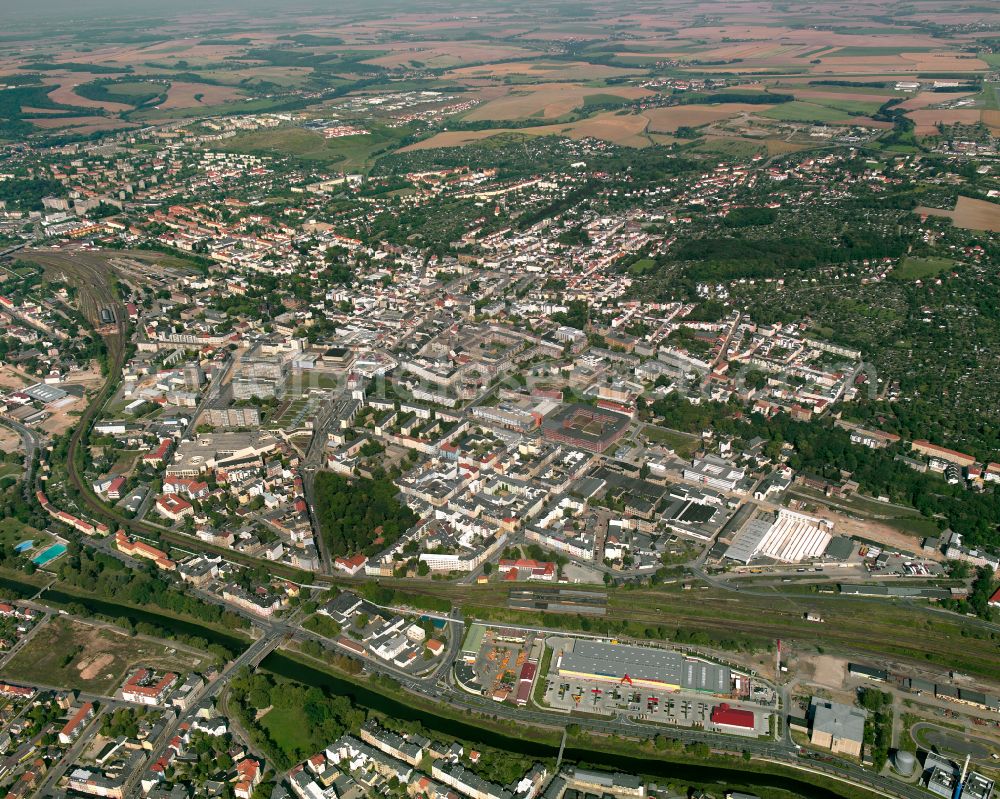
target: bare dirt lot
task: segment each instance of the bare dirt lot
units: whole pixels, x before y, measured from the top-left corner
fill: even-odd
[[[184,672],[204,668],[210,660],[185,648],[180,649],[143,638],[134,638],[114,629],[64,617],[54,617],[34,637],[2,670],[3,677],[84,690],[111,696],[130,670],[140,665]]]
[[[0,389],[6,390],[19,389],[32,384],[38,381],[8,364],[0,367]]]
[[[21,439],[19,435],[7,427],[0,427],[0,451],[7,453],[19,451],[21,447]]]
[[[877,520],[859,520],[833,510],[824,506],[818,506],[813,515],[833,522],[838,535],[853,536],[872,541],[897,550],[912,551],[919,546],[919,539],[905,533]],[[945,556],[938,552],[921,553],[921,557],[928,560],[943,561]]]
[[[815,685],[834,690],[839,690],[843,687],[847,671],[847,660],[827,655],[818,655],[810,659],[809,667],[803,669],[803,676]]]

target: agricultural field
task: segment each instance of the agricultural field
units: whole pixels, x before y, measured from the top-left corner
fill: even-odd
[[[793,101],[789,103],[783,103],[760,113],[761,116],[773,119],[790,122],[822,123],[847,121],[851,118],[849,113],[841,109],[814,102]]]
[[[500,135],[533,137],[540,136],[560,136],[574,139],[595,138],[630,147],[645,147],[655,142],[646,133],[649,122],[646,114],[616,114],[612,112],[607,112],[573,122],[521,128],[507,128],[501,127],[470,131],[449,131],[438,133],[429,138],[403,148],[407,151],[460,146]],[[656,143],[668,143],[674,141],[665,136],[665,140]]]
[[[467,114],[465,119],[469,121],[526,119],[531,118],[556,119],[584,106],[588,97],[609,95],[622,100],[632,100],[651,95],[650,90],[634,87],[609,87],[598,89],[579,84],[541,83],[534,85],[518,87],[505,95],[477,107]]]
[[[675,132],[679,127],[697,127],[724,119],[729,119],[745,114],[761,114],[772,106],[738,103],[721,103],[713,105],[693,104],[651,109],[644,112],[650,122],[649,131]]]
[[[182,650],[152,641],[133,637],[112,628],[57,616],[35,635],[28,645],[6,664],[0,673],[4,679],[70,687],[102,695],[111,695],[132,668],[141,665],[184,672],[198,670],[210,662],[207,657],[203,657],[186,648]]]
[[[240,100],[244,97],[243,93],[234,88],[226,86],[217,86],[198,83],[175,82],[171,84],[164,102],[160,103],[158,107],[164,109],[187,108],[195,108],[199,106],[213,106]]]
[[[961,108],[959,109],[921,109],[908,112],[907,116],[915,123],[915,134],[919,136],[937,134],[939,125],[962,124],[975,124],[981,120],[981,110],[974,108]]]
[[[500,82],[518,82],[522,80],[535,82],[548,81],[592,81],[641,74],[641,70],[587,63],[582,61],[574,62],[554,62],[542,60],[495,63],[456,68],[445,73],[444,78],[455,80],[486,80]]]
[[[914,213],[924,215],[945,217],[950,218],[956,227],[975,230],[1000,231],[1000,204],[959,195],[955,209],[951,210],[920,206],[914,209]]]

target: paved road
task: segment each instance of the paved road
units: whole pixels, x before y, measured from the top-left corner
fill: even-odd
[[[32,472],[36,453],[40,450],[42,443],[42,437],[35,431],[25,426],[19,422],[6,416],[0,416],[0,424],[9,427],[20,435],[25,453],[25,462],[26,468],[23,486],[25,497],[29,498],[33,489]]]
[[[43,615],[36,623],[28,633],[20,638],[11,649],[5,652],[0,657],[0,667],[5,665],[22,649],[32,640],[42,627],[44,627],[50,620],[53,614],[51,610],[47,608],[42,611]]]
[[[285,635],[283,630],[275,629],[259,639],[234,660],[214,679],[202,687],[198,693],[193,696],[188,711],[167,725],[160,737],[153,747],[145,763],[151,765],[163,756],[182,722],[189,721],[198,708],[219,696],[237,672],[245,666],[255,667],[280,644]],[[148,768],[138,768],[126,783],[124,793],[126,797],[133,796],[137,784]]]
[[[55,786],[62,777],[77,760],[86,747],[92,743],[91,731],[100,725],[102,717],[115,708],[115,703],[103,703],[91,720],[59,760],[46,774],[44,779],[34,795],[36,797],[44,797],[48,795],[49,790]]]

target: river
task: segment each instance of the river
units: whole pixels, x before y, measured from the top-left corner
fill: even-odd
[[[326,689],[337,695],[349,696],[358,707],[374,710],[391,718],[420,722],[423,726],[447,739],[460,739],[538,759],[558,757],[558,747],[521,738],[516,738],[467,722],[433,715],[388,696],[275,652],[262,661],[262,667],[275,674],[301,683]],[[567,746],[564,752],[564,761],[605,770],[613,770],[677,782],[687,782],[694,786],[719,792],[720,783],[728,788],[749,791],[759,788],[783,789],[808,799],[843,799],[843,794],[786,776],[744,771],[734,768],[671,762],[647,758],[640,758]]]
[[[40,601],[65,606],[73,603],[83,606],[89,613],[114,618],[124,618],[133,623],[145,622],[177,634],[201,638],[209,642],[223,646],[235,654],[243,651],[250,643],[249,639],[225,633],[215,628],[203,625],[197,622],[179,618],[154,609],[138,608],[105,599],[71,593],[50,587],[43,595]],[[24,598],[30,598],[37,593],[39,587],[4,577],[0,577],[0,589],[4,589]]]
[[[260,666],[277,675],[348,697],[361,709],[370,709],[396,719],[418,722],[446,739],[458,739],[539,759],[556,759],[558,747],[521,738],[514,738],[469,722],[433,715],[386,695],[300,662],[275,651]],[[843,799],[844,795],[831,789],[818,787],[791,777],[706,765],[670,762],[649,758],[640,758],[567,746],[564,752],[564,761],[594,768],[644,775],[650,778],[689,783],[700,788],[719,790],[721,786],[749,791],[761,788],[782,789],[807,799]],[[145,622],[175,633],[202,638],[239,652],[247,646],[248,641],[192,621],[181,619],[152,610],[141,609],[108,600],[70,593],[56,589],[48,589],[42,598],[58,605],[80,604],[92,613],[113,618],[125,618],[134,623]],[[39,587],[1,576],[0,587],[27,599],[37,593]]]

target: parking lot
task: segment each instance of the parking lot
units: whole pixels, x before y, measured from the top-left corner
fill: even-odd
[[[692,692],[659,691],[594,680],[562,679],[554,673],[546,679],[545,703],[550,707],[564,711],[622,717],[686,727],[700,726],[710,730],[716,728],[711,721],[712,708],[723,701],[755,713],[758,733],[765,734],[769,728],[767,719],[769,708],[763,707],[759,703],[720,698]]]

